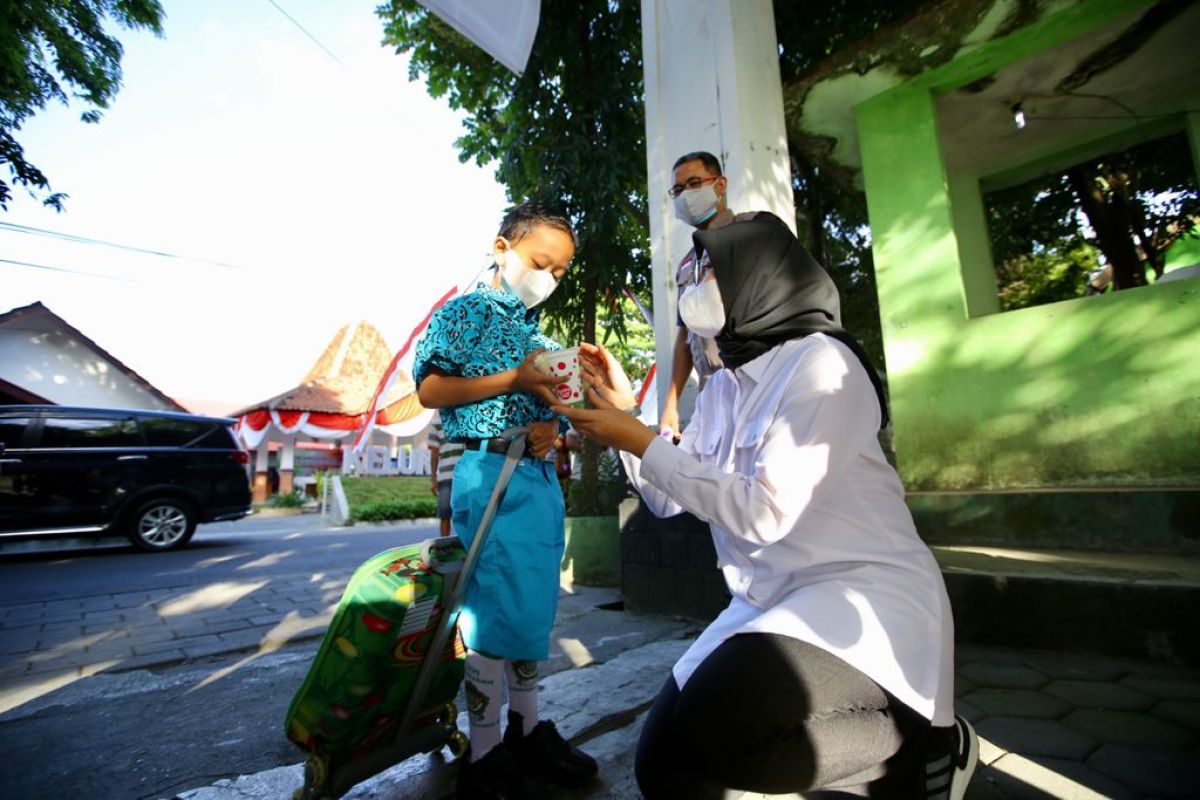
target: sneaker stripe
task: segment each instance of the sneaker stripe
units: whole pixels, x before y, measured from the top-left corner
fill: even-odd
[[[928,792],[935,792],[949,786],[952,777],[952,773],[948,772],[942,775],[928,779],[926,782],[926,788]]]
[[[931,762],[926,765],[926,770],[927,774],[932,774],[946,770],[953,766],[953,754],[947,754],[946,756],[934,762]]]

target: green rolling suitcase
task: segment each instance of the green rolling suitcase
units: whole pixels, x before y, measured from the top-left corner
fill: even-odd
[[[512,429],[503,436],[510,441],[506,460],[469,552],[453,537],[428,540],[421,544],[391,549],[369,559],[352,575],[309,672],[289,707],[285,721],[286,736],[308,754],[304,783],[293,795],[294,800],[319,800],[342,797],[354,785],[418,753],[436,751],[447,745],[456,757],[466,752],[467,738],[457,727],[454,700],[463,679],[465,652],[456,625],[463,592],[509,482],[524,449],[526,429]]]

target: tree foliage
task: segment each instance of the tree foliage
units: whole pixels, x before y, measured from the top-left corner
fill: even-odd
[[[432,97],[445,97],[452,108],[466,112],[465,131],[456,143],[462,160],[495,167],[512,203],[537,200],[562,208],[572,220],[579,242],[573,267],[544,308],[548,331],[570,343],[596,341],[598,305],[602,298],[619,297],[625,286],[645,297],[650,286],[640,23],[639,4],[591,0],[543,3],[537,37],[525,73],[517,77],[413,0],[394,0],[376,9],[384,24],[384,41],[400,54],[409,53],[411,80],[423,78]],[[599,453],[591,442],[585,447],[581,478],[584,497],[597,498]],[[606,316],[605,333],[625,340],[628,307],[614,302]]]
[[[1166,251],[1181,238],[1195,231],[1200,217],[1200,197],[1186,135],[1179,133],[1121,150],[1037,179],[985,195],[985,204],[1002,309],[1006,310],[1083,296],[1087,292],[1088,276],[1100,267],[1101,258],[1111,268],[1113,290],[1146,285],[1149,276],[1162,277]]]
[[[466,111],[465,132],[456,142],[462,160],[495,167],[512,203],[538,199],[563,209],[573,221],[579,241],[573,268],[544,308],[550,331],[571,341],[595,340],[597,300],[627,287],[647,295],[649,279],[640,21],[638,4],[594,0],[543,4],[537,38],[524,75],[516,76],[412,0],[396,0],[377,9],[385,24],[385,43],[410,56],[410,79],[424,78],[431,96],[446,98],[452,108]],[[625,314],[619,306],[607,321],[619,336],[624,336]]]
[[[0,163],[6,164],[12,184],[26,187],[33,195],[44,194],[43,204],[61,211],[65,194],[51,191],[48,177],[25,157],[24,149],[15,137],[26,120],[54,100],[68,105],[70,96],[90,106],[80,115],[84,122],[97,123],[120,87],[122,46],[103,29],[108,16],[125,28],[146,28],[161,35],[162,8],[157,0],[4,0],[0,5]],[[6,209],[12,194],[12,185],[0,178],[0,208]]]
[[[843,174],[835,173],[805,153],[804,148],[790,147],[798,235],[813,255],[830,272],[841,294],[843,325],[860,340],[878,368],[885,367],[865,195]],[[780,55],[781,80],[785,85],[818,65],[821,61],[887,26],[899,22],[916,12],[928,0],[827,0],[805,3],[773,0]]]

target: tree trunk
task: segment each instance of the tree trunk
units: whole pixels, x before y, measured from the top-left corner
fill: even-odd
[[[1145,285],[1145,276],[1133,242],[1129,221],[1106,196],[1094,178],[1077,167],[1067,171],[1068,179],[1097,237],[1100,248],[1113,269],[1115,288],[1119,290]]]
[[[796,162],[799,171],[803,177],[805,185],[802,201],[807,219],[807,246],[814,259],[823,266],[828,267],[825,236],[823,225],[825,214],[815,187],[816,179],[815,171],[812,164],[806,158],[798,158]]]

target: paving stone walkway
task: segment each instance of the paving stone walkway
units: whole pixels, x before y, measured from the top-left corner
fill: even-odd
[[[982,740],[980,768],[967,795],[973,800],[1040,798],[1190,798],[1200,797],[1200,670],[1168,664],[1070,654],[963,645],[958,648],[956,686],[960,712],[975,724]],[[312,576],[298,576],[259,587],[237,581],[188,589],[116,594],[6,607],[0,617],[0,713],[36,701],[38,696],[102,671],[164,668],[191,659],[245,650],[274,651],[296,640],[320,636],[342,588],[342,581],[319,581],[314,593]],[[617,599],[616,592],[599,590],[565,597],[555,634],[555,654],[546,671],[542,697],[549,713],[602,760],[604,782],[561,799],[636,797],[631,760],[641,715],[673,661],[699,626],[670,618],[595,611],[595,606]],[[449,794],[453,765],[418,758],[363,785],[350,798],[435,799]],[[286,797],[298,782],[299,766],[293,765],[187,792],[181,797],[209,800]]]

